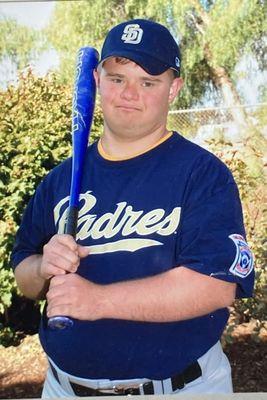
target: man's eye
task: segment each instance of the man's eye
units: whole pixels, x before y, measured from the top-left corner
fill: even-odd
[[[150,81],[144,81],[142,84],[143,87],[150,87],[154,86],[154,83]]]
[[[110,80],[114,83],[122,83],[123,82],[122,79],[118,78],[113,78]]]

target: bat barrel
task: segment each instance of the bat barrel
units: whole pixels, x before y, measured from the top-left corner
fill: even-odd
[[[88,143],[88,138],[92,123],[95,104],[96,86],[92,71],[96,68],[98,61],[98,53],[94,48],[84,47],[79,50],[77,57],[77,62],[72,109],[72,140],[73,144],[72,173],[70,196],[70,207],[78,207],[81,184],[83,166]]]

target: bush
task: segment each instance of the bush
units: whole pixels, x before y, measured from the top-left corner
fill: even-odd
[[[253,145],[248,143],[244,148],[243,145],[222,141],[220,142],[216,141],[210,142],[208,147],[220,158],[226,163],[232,172],[238,185],[243,208],[244,220],[247,236],[247,240],[253,252],[255,260],[255,273],[256,277],[255,282],[254,294],[252,298],[244,299],[235,301],[232,311],[232,316],[226,332],[226,339],[230,339],[230,334],[236,325],[244,322],[248,322],[253,319],[255,323],[254,339],[258,340],[259,331],[264,327],[267,319],[267,286],[266,231],[266,210],[264,206],[266,204],[267,192],[265,182],[263,159],[264,146],[258,145],[255,150],[253,140],[251,141]],[[262,139],[258,131],[250,127],[249,131],[252,138],[258,138],[260,143]],[[245,162],[248,156],[250,162]]]
[[[20,223],[23,211],[38,184],[45,175],[61,161],[71,155],[71,116],[72,88],[60,84],[56,75],[52,74],[44,78],[36,78],[30,70],[25,74],[20,76],[17,87],[11,86],[4,92],[0,93],[0,162],[1,168],[0,177],[0,313],[5,324],[8,320],[8,310],[11,305],[12,297],[17,291],[13,274],[10,268],[10,254],[13,246],[15,233]],[[100,112],[96,109],[95,123],[92,129],[92,140],[97,137],[102,121]]]

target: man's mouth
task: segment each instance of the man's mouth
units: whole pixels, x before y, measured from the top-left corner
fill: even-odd
[[[116,108],[121,109],[127,111],[141,111],[141,109],[135,106],[129,105],[119,105],[117,106],[116,107]]]

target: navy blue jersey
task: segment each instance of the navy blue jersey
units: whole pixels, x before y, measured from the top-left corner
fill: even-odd
[[[231,173],[221,161],[209,152],[175,133],[155,148],[133,158],[121,161],[110,161],[101,156],[96,143],[88,148],[81,192],[77,239],[81,245],[90,246],[91,254],[82,260],[77,273],[96,283],[103,284],[152,276],[178,266],[185,266],[196,271],[225,281],[237,283],[237,297],[246,297],[252,294],[254,276],[252,255],[246,243],[239,194]],[[228,319],[228,309],[220,309],[213,313],[189,320],[177,322],[159,323],[109,319],[93,321],[75,321],[73,328],[60,331],[48,329],[46,316],[44,312],[40,329],[40,339],[45,351],[62,370],[77,376],[94,379],[101,378],[117,379],[140,378],[163,379],[178,373],[202,355],[219,340]],[[43,245],[57,232],[63,232],[70,188],[71,158],[52,170],[38,187],[25,212],[21,226],[17,234],[12,260],[14,267],[27,256],[42,252]]]

